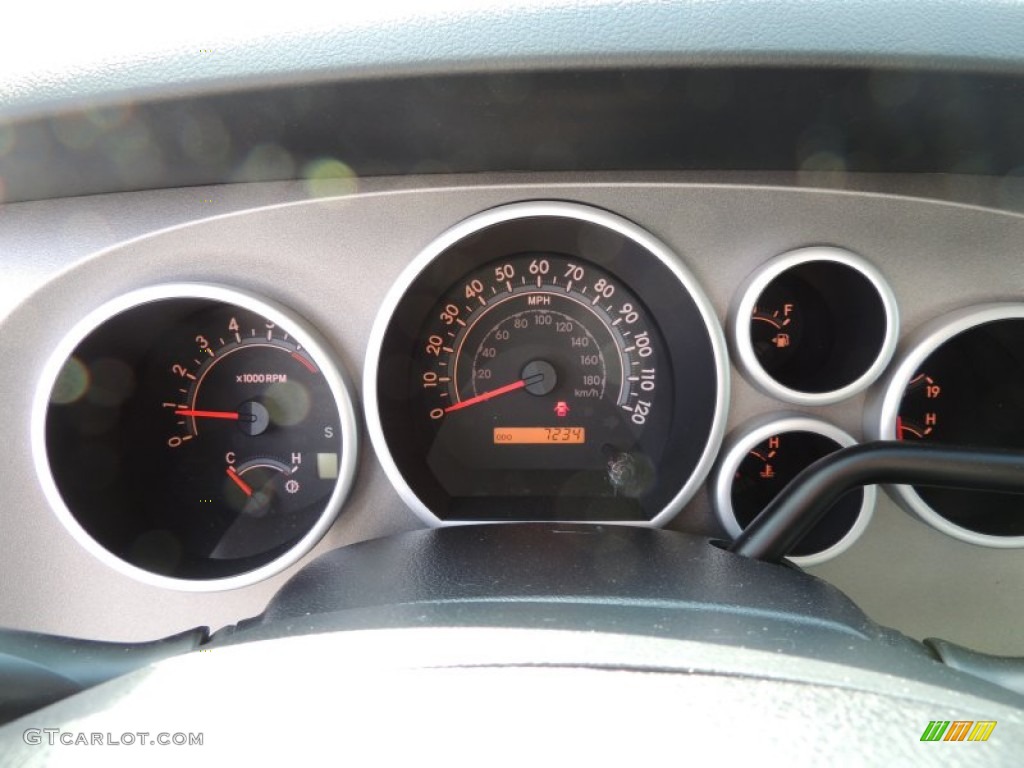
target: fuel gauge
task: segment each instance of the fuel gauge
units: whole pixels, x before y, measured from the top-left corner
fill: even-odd
[[[735,537],[802,471],[816,461],[841,448],[855,444],[852,436],[826,422],[802,416],[786,416],[752,424],[730,437],[713,479],[713,504],[720,520],[731,536]],[[849,547],[867,525],[874,505],[875,488],[851,490],[838,500],[825,517],[795,548],[790,559],[801,565],[811,565],[831,559]]]
[[[765,292],[758,303],[754,305],[751,315],[750,336],[754,351],[759,360],[766,361],[771,360],[770,366],[784,366],[799,348],[802,337],[802,312],[797,304],[789,296],[770,296]]]
[[[841,401],[868,386],[881,373],[895,349],[898,324],[898,314],[894,296],[879,271],[860,256],[836,247],[809,247],[785,253],[765,263],[749,277],[741,289],[730,319],[736,363],[756,386],[775,398],[802,405],[822,405]]]

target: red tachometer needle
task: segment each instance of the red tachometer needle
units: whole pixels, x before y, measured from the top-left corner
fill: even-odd
[[[444,409],[445,414],[456,411],[513,391],[526,387],[528,383],[524,378],[515,382],[461,401],[450,406]]]
[[[175,415],[217,419],[236,420],[240,420],[240,414],[237,412],[215,411],[182,409],[175,411]]]
[[[228,467],[226,471],[227,475],[231,478],[246,495],[250,497],[253,495],[253,490],[236,472],[232,467]]]

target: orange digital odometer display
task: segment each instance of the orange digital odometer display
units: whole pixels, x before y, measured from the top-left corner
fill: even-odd
[[[586,440],[586,431],[584,427],[496,427],[493,432],[493,440],[496,445],[509,444],[583,444]]]

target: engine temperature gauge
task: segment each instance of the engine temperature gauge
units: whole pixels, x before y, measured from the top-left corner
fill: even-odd
[[[841,430],[823,421],[800,416],[775,418],[751,425],[729,440],[713,481],[715,509],[723,525],[733,537],[738,536],[796,475],[819,459],[841,448],[854,444],[854,439]],[[839,499],[826,516],[794,549],[792,560],[803,565],[810,565],[828,560],[848,548],[866,527],[874,505],[875,489],[871,487],[851,491]]]

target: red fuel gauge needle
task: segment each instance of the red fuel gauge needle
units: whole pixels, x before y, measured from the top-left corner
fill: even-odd
[[[510,392],[526,387],[527,383],[526,379],[521,379],[512,383],[458,402],[444,409],[445,414],[458,410],[480,403]]]
[[[248,497],[253,496],[253,490],[236,472],[232,467],[228,467],[225,472]]]
[[[182,409],[175,411],[175,415],[203,418],[234,420],[239,420],[241,415],[237,412],[215,411],[200,410]]]

